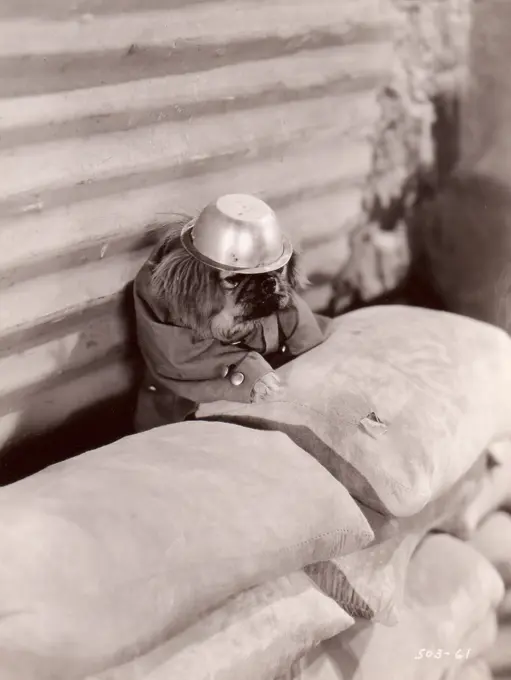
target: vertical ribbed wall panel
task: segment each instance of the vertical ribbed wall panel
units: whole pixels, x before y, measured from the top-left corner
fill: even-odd
[[[319,286],[341,265],[346,232],[359,210],[362,185],[371,165],[371,135],[378,112],[377,91],[385,80],[392,54],[394,16],[382,0],[227,0],[215,2],[174,0],[85,0],[74,5],[63,0],[5,0],[0,9],[0,446],[59,425],[71,414],[127,390],[132,380],[123,293],[164,223],[175,213],[193,213],[218,193],[241,191],[259,194],[278,210],[286,228],[303,249],[306,269]]]

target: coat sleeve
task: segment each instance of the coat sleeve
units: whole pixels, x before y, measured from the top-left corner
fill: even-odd
[[[196,339],[190,330],[162,323],[146,300],[143,287],[135,286],[134,297],[137,327],[137,337],[139,349],[144,360],[151,387],[159,391],[170,390],[180,397],[196,403],[223,400],[250,403],[252,389],[258,380],[273,370],[270,365],[258,352],[236,345],[222,344],[211,339],[201,340]],[[233,384],[230,379],[234,373],[239,373],[243,376],[240,384]]]
[[[253,387],[258,380],[273,370],[269,363],[257,352],[238,350],[234,348],[229,352],[223,355],[224,365],[229,368],[229,373],[226,377],[221,376],[205,380],[182,380],[170,378],[159,372],[155,376],[155,389],[169,389],[180,397],[198,403],[207,403],[221,400],[246,403],[250,403]],[[243,378],[241,384],[236,385],[231,382],[231,377],[236,373],[242,374]]]

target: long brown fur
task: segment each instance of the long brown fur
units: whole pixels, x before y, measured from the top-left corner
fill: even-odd
[[[255,319],[243,318],[243,307],[235,303],[235,296],[228,284],[230,273],[217,270],[194,258],[182,245],[180,235],[183,224],[172,226],[153,257],[151,282],[153,293],[166,309],[171,323],[193,329],[200,338],[214,337],[222,341],[233,341],[249,332],[254,325]],[[299,269],[297,257],[295,252],[281,274],[291,290],[299,290],[307,284]]]

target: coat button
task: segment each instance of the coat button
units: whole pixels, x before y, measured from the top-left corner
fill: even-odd
[[[245,378],[244,374],[240,372],[236,372],[231,376],[230,380],[233,386],[238,386],[242,384]]]
[[[286,345],[283,345],[281,348],[281,352],[284,353],[288,352],[287,351],[287,349]]]
[[[230,368],[228,367],[230,366],[223,366],[221,372],[221,374],[222,378],[226,378],[228,376]]]
[[[153,385],[151,385],[148,387],[149,391],[155,392],[156,391],[156,387]]]

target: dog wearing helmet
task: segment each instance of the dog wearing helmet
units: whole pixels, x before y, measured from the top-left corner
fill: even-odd
[[[223,400],[250,403],[278,398],[282,386],[274,370],[287,361],[321,343],[328,328],[329,320],[313,313],[299,294],[305,282],[299,272],[296,252],[283,234],[275,213],[267,204],[252,196],[236,194],[223,196],[206,206],[196,219],[187,220],[183,226],[171,226],[133,281],[138,344],[146,372],[139,389],[135,421],[137,431],[193,418],[199,404]]]

